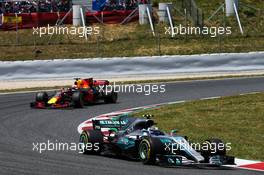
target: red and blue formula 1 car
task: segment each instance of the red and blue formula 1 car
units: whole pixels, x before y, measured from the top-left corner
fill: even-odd
[[[110,85],[109,81],[105,80],[93,80],[92,78],[84,79],[76,78],[74,84],[71,88],[64,88],[59,91],[55,92],[54,94],[50,95],[49,96],[47,92],[37,92],[35,102],[31,102],[30,106],[34,108],[64,108],[68,107],[81,108],[86,104],[90,104],[98,102],[98,101],[102,100],[106,103],[116,103],[117,101],[118,96],[116,92],[113,91],[115,90],[108,91],[107,86],[111,86]]]
[[[105,155],[109,154],[119,156],[125,156],[134,159],[140,160],[145,164],[154,164],[170,166],[192,166],[201,168],[204,167],[221,167],[224,165],[234,164],[234,157],[228,156],[226,154],[226,148],[220,139],[210,139],[202,144],[208,149],[194,148],[188,140],[187,137],[179,136],[174,130],[169,134],[164,133],[166,132],[161,131],[154,126],[154,121],[148,118],[144,117],[117,116],[109,119],[101,119],[99,118],[92,121],[92,127],[83,130],[80,136],[80,143],[82,152],[88,154],[98,154]]]

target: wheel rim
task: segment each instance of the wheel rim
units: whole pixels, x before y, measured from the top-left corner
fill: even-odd
[[[139,150],[140,154],[140,158],[143,160],[146,160],[148,156],[149,148],[147,144],[148,143],[142,143],[141,147],[140,148],[140,152]]]
[[[85,151],[85,148],[88,142],[88,138],[85,134],[81,134],[79,142],[82,144],[80,146],[82,151]]]

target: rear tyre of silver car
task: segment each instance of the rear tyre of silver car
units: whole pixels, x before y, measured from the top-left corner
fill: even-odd
[[[80,150],[81,150],[83,154],[100,154],[102,150],[103,138],[103,133],[102,135],[101,131],[95,130],[86,130],[88,131],[83,131],[80,136],[79,142],[80,144]]]

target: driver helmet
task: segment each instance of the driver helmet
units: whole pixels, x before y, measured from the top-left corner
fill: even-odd
[[[75,81],[73,87],[78,88],[82,88],[82,84],[83,84],[81,79],[79,79]]]
[[[151,132],[159,131],[158,127],[154,126],[152,126],[148,128],[148,130],[151,134]]]

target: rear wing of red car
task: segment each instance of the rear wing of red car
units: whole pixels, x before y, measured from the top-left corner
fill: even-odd
[[[96,86],[109,85],[110,84],[108,80],[94,80],[93,82],[94,86]]]

